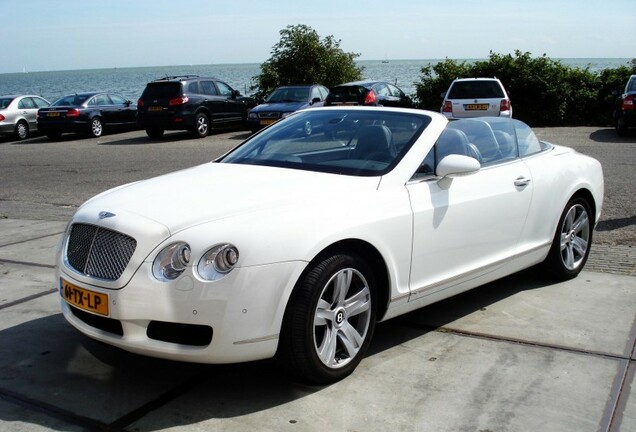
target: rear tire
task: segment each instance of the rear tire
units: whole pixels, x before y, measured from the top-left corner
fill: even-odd
[[[583,268],[588,258],[591,247],[594,223],[591,214],[591,207],[587,200],[581,197],[574,197],[567,204],[560,218],[550,251],[543,265],[550,275],[559,280],[568,280],[577,276]]]
[[[312,266],[299,282],[291,296],[286,311],[277,354],[277,360],[284,369],[302,382],[315,385],[323,385],[332,383],[342,379],[351,374],[361,361],[370,343],[374,331],[376,315],[375,294],[375,281],[370,267],[356,255],[343,252],[325,258]]]
[[[192,132],[196,137],[203,138],[208,135],[210,126],[208,117],[202,113],[198,113],[195,118],[195,124],[192,130]]]
[[[150,138],[155,139],[159,139],[163,136],[164,132],[164,129],[158,128],[149,128],[145,129],[146,133]]]
[[[29,128],[27,122],[26,122],[22,120],[16,124],[14,135],[17,140],[23,140],[29,137]]]
[[[94,138],[97,138],[103,135],[103,124],[100,118],[99,117],[95,117],[91,120],[90,124],[89,135]]]

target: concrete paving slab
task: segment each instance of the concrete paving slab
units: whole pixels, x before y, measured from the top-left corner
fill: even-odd
[[[85,417],[105,423],[110,423],[181,385],[196,376],[204,366],[159,360],[133,355],[91,340],[78,332],[67,323],[59,312],[59,297],[55,293],[1,310],[0,339],[0,391],[16,393],[36,403],[49,403],[66,412]],[[0,421],[8,420],[0,416]]]
[[[340,383],[324,388],[303,387],[274,379],[251,365],[222,374],[212,373],[194,389],[132,424],[129,429],[139,431],[206,431],[210,430],[309,431],[486,431],[597,431],[603,418],[605,405],[610,396],[611,384],[620,364],[618,360],[557,350],[434,332],[428,334],[386,323],[378,331],[378,344],[389,347],[366,357],[353,375]],[[390,346],[396,338],[403,343]]]
[[[70,432],[85,432],[86,429],[57,419],[45,414],[29,409],[17,404],[0,399],[0,431],[23,432],[67,431]]]
[[[632,362],[631,366],[628,371],[627,379],[624,385],[622,394],[624,398],[619,405],[615,419],[616,424],[612,431],[636,431],[636,363]]]
[[[434,328],[441,327],[462,332],[476,333],[583,350],[624,356],[628,357],[634,347],[636,310],[636,278],[632,277],[599,273],[583,272],[576,278],[567,282],[552,284],[537,276],[530,270],[504,279],[417,311],[399,319],[418,325]]]
[[[4,262],[0,261],[0,308],[12,302],[27,298],[31,296],[41,294],[56,288],[55,274],[53,268],[19,264]]]
[[[29,240],[25,240],[20,242],[6,245],[0,247],[0,260],[4,260],[17,262],[32,263],[42,265],[51,266],[55,266],[55,256],[60,238],[62,234],[56,234]]]
[[[29,220],[13,219],[0,219],[0,247],[7,244],[25,241],[51,235],[60,234],[64,231],[67,222],[55,221]]]

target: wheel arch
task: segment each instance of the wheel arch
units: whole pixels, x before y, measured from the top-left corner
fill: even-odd
[[[589,189],[585,188],[581,188],[574,193],[568,200],[568,203],[571,199],[578,198],[582,198],[586,200],[590,206],[590,217],[593,217],[592,223],[592,227],[594,227],[598,221],[596,220],[596,216],[597,206],[596,201],[592,193]]]
[[[352,238],[338,241],[328,246],[319,252],[308,264],[296,283],[296,286],[301,283],[307,272],[311,270],[316,263],[331,255],[349,252],[359,255],[370,267],[376,282],[377,294],[377,303],[376,320],[381,321],[388,307],[390,294],[390,283],[387,263],[378,249],[367,241]]]

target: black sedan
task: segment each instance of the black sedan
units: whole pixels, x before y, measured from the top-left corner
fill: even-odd
[[[87,134],[92,137],[98,137],[102,135],[105,129],[126,128],[134,128],[136,124],[137,106],[119,94],[94,92],[64,96],[53,103],[50,107],[39,109],[37,119],[38,129],[52,139],[59,139],[62,133],[78,133]]]
[[[324,104],[325,106],[342,105],[354,105],[385,106],[410,108],[414,107],[413,101],[400,89],[396,86],[390,83],[382,81],[358,81],[338,85],[331,88]]]
[[[263,104],[258,105],[249,111],[247,122],[251,131],[255,132],[270,124],[280,119],[285,117],[295,111],[306,108],[310,106],[317,107],[323,105],[324,100],[329,92],[327,88],[321,85],[316,84],[314,85],[305,85],[287,86],[279,87],[270,94]]]

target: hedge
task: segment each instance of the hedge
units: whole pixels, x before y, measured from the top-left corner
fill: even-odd
[[[534,126],[578,126],[585,125],[604,126],[613,124],[612,114],[616,103],[617,94],[621,92],[631,74],[636,74],[636,59],[631,60],[629,65],[598,71],[566,66],[545,56],[533,57],[527,52],[516,51],[512,54],[503,55],[491,52],[487,60],[471,62],[448,59],[422,68],[420,81],[416,85],[416,102],[419,108],[439,111],[441,104],[441,93],[446,91],[454,78],[471,77],[497,77],[502,81],[511,98],[514,117]]]

